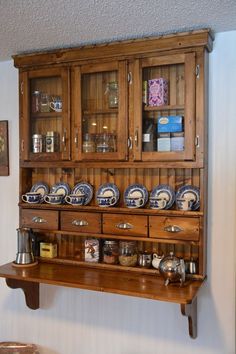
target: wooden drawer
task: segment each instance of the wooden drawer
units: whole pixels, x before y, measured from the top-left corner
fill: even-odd
[[[101,214],[99,213],[81,212],[73,212],[63,211],[65,212],[61,212],[61,230],[66,231],[72,231],[90,233],[101,233]]]
[[[148,223],[147,216],[134,215],[112,214],[103,214],[103,233],[108,234],[127,235],[134,236],[147,237],[148,228],[147,227]]]
[[[149,221],[150,233],[150,237],[155,238],[173,239],[177,240],[181,240],[198,241],[199,239],[199,226],[200,222],[199,218],[175,217],[151,216],[150,217]]]
[[[21,212],[21,226],[24,227],[34,228],[48,230],[58,230],[58,225],[59,225],[58,221],[59,215],[57,211],[42,210],[38,210],[22,209]]]

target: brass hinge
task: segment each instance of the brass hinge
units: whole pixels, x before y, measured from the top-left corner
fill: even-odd
[[[24,149],[24,140],[22,138],[21,145],[21,150],[23,153]]]
[[[196,65],[196,71],[195,69],[196,78],[199,79],[200,77],[200,65],[198,65],[200,64]]]

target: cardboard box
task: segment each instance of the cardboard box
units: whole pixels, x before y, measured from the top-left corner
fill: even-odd
[[[148,102],[149,106],[156,106],[167,105],[168,103],[168,80],[167,80],[163,78],[155,78],[157,79],[148,80]]]
[[[41,242],[40,245],[40,256],[42,257],[49,258],[53,258],[57,257],[57,244],[55,243],[49,243]]]
[[[184,134],[183,132],[179,132],[177,133],[173,133],[172,132],[170,141],[171,147],[171,151],[183,151],[184,149]]]
[[[164,133],[169,132],[167,133],[182,132],[183,130],[183,117],[181,116],[162,116],[158,118],[158,122],[157,129],[158,133]]]
[[[170,151],[171,147],[170,144],[170,133],[160,133],[162,134],[158,134],[157,145],[157,151]]]

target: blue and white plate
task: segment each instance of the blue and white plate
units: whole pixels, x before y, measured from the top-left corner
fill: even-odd
[[[71,192],[71,194],[85,194],[85,200],[83,205],[88,205],[92,199],[93,197],[93,188],[89,183],[85,182],[79,182],[81,183],[77,183],[73,188]]]
[[[144,186],[140,184],[133,184],[129,186],[128,186],[125,191],[124,194],[124,201],[127,207],[134,208],[142,207],[147,203],[148,199],[148,192],[145,186]],[[134,198],[134,199],[138,198],[143,201],[137,205],[137,203],[133,203],[133,205],[132,207],[132,203],[127,203],[127,199],[131,199]]]
[[[51,187],[50,192],[50,193],[63,194],[64,198],[65,196],[70,194],[70,188],[68,184],[63,182],[60,182],[55,184]]]
[[[34,184],[31,189],[30,192],[34,192],[42,194],[41,195],[41,201],[43,201],[44,196],[49,193],[49,187],[46,183],[42,182],[37,182],[39,183]]]
[[[200,205],[200,190],[198,187],[190,185],[185,185],[181,187],[180,187],[177,192],[176,195],[176,200],[179,199],[193,200],[193,203],[192,210],[196,210],[199,209]]]
[[[96,196],[98,204],[99,204],[99,197],[103,196],[104,197],[108,197],[112,198],[113,202],[108,205],[110,206],[114,206],[118,201],[120,197],[120,192],[118,188],[115,184],[111,183],[107,183],[100,186],[97,191]]]
[[[166,200],[166,205],[164,209],[168,209],[171,208],[175,201],[175,192],[169,185],[165,184],[161,184],[153,188],[153,189],[150,194],[150,198],[162,198]]]

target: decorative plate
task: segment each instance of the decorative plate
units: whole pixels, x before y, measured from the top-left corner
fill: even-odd
[[[152,189],[150,196],[152,198],[157,198],[157,197],[165,199],[167,202],[167,203],[164,209],[168,209],[171,208],[175,201],[175,192],[169,185],[165,184],[161,184]]]
[[[127,187],[124,193],[124,201],[126,205],[130,208],[135,208],[142,207],[147,203],[148,199],[148,192],[145,186],[144,186],[140,184],[134,184]],[[127,205],[126,200],[128,198],[140,198],[143,200],[138,207],[137,204],[133,206],[131,205]]]
[[[77,183],[73,188],[71,192],[71,194],[85,194],[85,201],[83,205],[88,205],[92,199],[93,197],[93,188],[89,183],[85,182],[79,182],[81,183]]]
[[[198,187],[190,185],[185,185],[181,187],[180,187],[177,192],[176,195],[176,200],[179,199],[183,198],[189,200],[193,200],[194,202],[193,207],[192,205],[192,210],[197,210],[200,206],[200,191]]]
[[[39,183],[34,184],[31,189],[30,192],[36,192],[41,194],[41,201],[43,201],[44,196],[49,193],[49,187],[46,183],[42,182],[37,182]]]
[[[98,197],[102,197],[101,196],[105,197],[109,197],[114,198],[114,201],[108,206],[113,206],[118,202],[120,195],[119,189],[118,188],[115,184],[111,183],[107,183],[100,186],[97,191],[96,196],[99,205]]]
[[[50,193],[63,194],[64,196],[65,198],[65,196],[70,194],[70,188],[68,184],[63,182],[60,182],[55,184],[51,187],[50,192]]]

